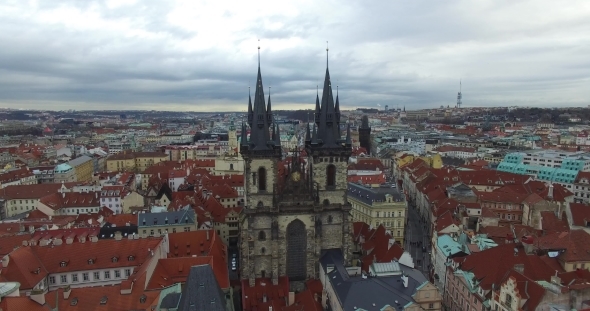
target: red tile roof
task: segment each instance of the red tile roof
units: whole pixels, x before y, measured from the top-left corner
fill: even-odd
[[[589,224],[590,222],[590,206],[587,205],[582,203],[569,203],[569,207],[571,212],[573,224],[571,225],[577,226],[586,227],[588,222]]]
[[[208,256],[223,258],[223,260],[227,260],[227,248],[220,237],[216,234],[215,230],[198,230],[196,231],[170,233],[168,234],[170,251],[168,255],[169,258],[179,257]]]
[[[545,262],[553,260],[557,263],[556,258],[543,260],[540,256],[526,254],[522,245],[513,243],[496,246],[468,256],[457,259],[462,270],[474,273],[476,278],[481,281],[480,286],[486,290],[492,289],[492,284],[500,284],[505,274],[515,267],[518,264],[522,264],[524,268],[524,275],[536,281],[544,280],[550,281],[551,276],[555,274],[555,269],[556,265],[550,266]],[[515,255],[515,247],[517,251]],[[497,259],[502,258],[502,260]]]
[[[77,192],[65,192],[63,193],[54,193],[47,196],[41,198],[39,202],[45,205],[54,210],[57,210],[62,208],[83,207],[100,207],[100,200],[98,192],[83,193]]]
[[[215,275],[221,289],[226,289],[230,287],[229,279],[229,275],[227,263],[223,258],[216,259],[211,256],[204,256],[202,257],[190,257],[168,258],[160,259],[157,264],[146,288],[147,290],[164,288],[177,283],[185,283],[192,266],[206,264],[210,265]]]
[[[387,230],[381,225],[375,229],[369,229],[367,224],[360,222],[356,222],[353,224],[354,236],[354,240],[357,244],[361,243],[361,235],[364,239],[364,244],[360,245],[366,253],[361,259],[362,264],[361,269],[364,271],[368,271],[370,265],[374,262],[390,262],[394,260],[399,260],[405,250],[397,243],[391,243],[393,238]]]
[[[379,170],[381,171],[385,170],[383,165],[379,159],[371,158],[358,158],[356,163],[350,164],[348,167],[349,170],[366,170],[375,171]]]
[[[19,248],[9,254],[10,261],[7,267],[2,268],[0,274],[5,281],[13,281],[21,283],[21,288],[29,289],[36,285],[47,273],[58,273],[130,266],[140,266],[151,258],[150,250],[156,249],[162,243],[162,238],[144,238],[133,240],[129,239],[115,240],[100,240],[96,242],[75,243],[58,245],[53,247],[45,246],[28,246]],[[93,263],[88,263],[91,258]],[[38,268],[40,273],[35,273]],[[131,260],[129,256],[134,256]],[[114,256],[118,260],[113,260]]]
[[[0,173],[0,184],[8,183],[21,180],[21,179],[34,176],[35,175],[26,168],[27,167],[23,167],[7,171],[3,173]]]
[[[255,286],[250,287],[247,279],[242,280],[242,307],[244,311],[252,311],[269,310],[268,306],[273,306],[273,310],[281,310],[281,308],[287,305],[285,299],[289,294],[289,282],[288,277],[285,276],[279,277],[278,284],[274,286],[270,278],[259,278],[255,280]],[[263,302],[266,298],[267,302]]]
[[[501,284],[506,284],[510,280],[516,283],[515,293],[520,296],[521,301],[524,301],[524,304],[518,308],[521,310],[536,310],[545,295],[545,291],[544,287],[540,285],[532,279],[514,270],[509,270],[505,275],[503,279]],[[499,302],[499,291],[497,291],[494,296],[496,301]]]
[[[57,183],[55,184],[44,184],[22,185],[14,185],[8,186],[0,190],[0,196],[6,199],[40,199],[40,198],[57,192],[57,190],[61,188],[62,184]],[[68,189],[80,183],[65,183],[64,186]]]
[[[581,261],[585,262],[590,261],[590,253],[588,250],[588,243],[590,240],[590,234],[583,230],[574,230],[567,232],[558,232],[543,236],[538,238],[535,246],[540,249],[549,251],[564,250],[566,252],[561,252],[558,257],[562,262],[576,262]]]
[[[544,211],[540,213],[541,215],[541,222],[542,230],[549,233],[569,231],[569,226],[566,220],[565,213],[561,213],[563,214],[560,220],[555,213],[551,211]]]

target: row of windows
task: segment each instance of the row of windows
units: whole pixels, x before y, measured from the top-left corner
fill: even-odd
[[[264,167],[260,167],[257,172],[252,173],[252,178],[254,185],[257,185],[259,191],[267,191],[267,172]],[[336,184],[336,167],[331,164],[326,167],[326,187],[334,187]],[[332,160],[329,161],[332,162]]]
[[[184,232],[188,232],[192,230],[191,229],[190,227],[184,227]],[[154,229],[151,229],[150,232],[150,236],[154,236],[155,232]],[[162,229],[158,229],[158,234],[161,235],[162,233]],[[177,232],[176,228],[172,228],[172,232],[175,233]],[[145,235],[147,234],[147,230],[143,230],[143,234]],[[164,233],[168,233],[168,229],[164,230]]]
[[[60,284],[84,282],[90,281],[90,275],[89,271],[84,273],[79,273],[65,274],[59,275]],[[102,280],[110,280],[112,276],[117,279],[121,279],[121,270],[114,270],[111,276],[111,271],[105,271],[101,273],[100,271],[93,272],[92,276],[94,281]],[[49,284],[52,285],[58,284],[56,282],[56,276],[49,276]],[[131,274],[131,269],[125,269],[124,274],[125,278],[128,278]]]

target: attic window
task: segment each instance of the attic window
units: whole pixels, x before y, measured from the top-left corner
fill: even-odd
[[[139,300],[140,300],[140,303],[145,303],[147,298],[148,297],[144,294],[142,294]]]
[[[157,218],[154,218],[153,222],[155,226],[157,223]]]
[[[178,217],[175,217],[175,223],[178,223]]]
[[[108,301],[108,297],[107,296],[103,296],[100,301],[100,305],[106,305],[107,301]]]
[[[114,256],[113,258],[112,256],[112,262],[114,263],[118,262],[118,257]]]
[[[65,261],[61,261],[60,263],[60,267],[66,267],[67,266],[67,262]]]
[[[71,300],[70,305],[72,306],[76,306],[78,302],[78,298],[76,297],[75,297]]]
[[[131,256],[128,256],[128,261],[134,261],[135,257],[133,255],[129,255]]]
[[[94,264],[94,259],[88,259],[88,264],[91,264],[89,265]]]

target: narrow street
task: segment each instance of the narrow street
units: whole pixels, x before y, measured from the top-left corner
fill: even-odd
[[[426,224],[422,222],[415,206],[408,202],[408,214],[405,237],[405,248],[411,255],[414,260],[415,267],[423,272],[423,273],[429,279],[430,261],[430,237],[427,235]]]

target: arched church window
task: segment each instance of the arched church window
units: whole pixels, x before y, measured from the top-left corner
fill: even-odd
[[[261,249],[261,254],[265,254],[266,250],[263,246]]]
[[[326,206],[330,205],[330,201],[328,199],[324,199],[326,200],[323,200],[323,205]]]
[[[264,203],[261,201],[260,200],[257,204],[257,207],[261,208],[264,207]]]
[[[327,178],[326,182],[326,186],[330,187],[334,187],[335,186],[336,178],[336,167],[333,165],[328,165],[326,169],[326,178]]]
[[[333,216],[331,215],[329,215],[328,219],[328,223],[330,223],[330,225],[333,221]]]
[[[230,170],[234,170],[234,165],[232,164],[230,164],[229,167]]]
[[[266,233],[264,231],[260,231],[258,236],[258,240],[261,241],[265,241],[266,239]]]
[[[258,187],[259,191],[265,191],[267,190],[266,185],[266,170],[264,167],[260,167],[258,170]]]

